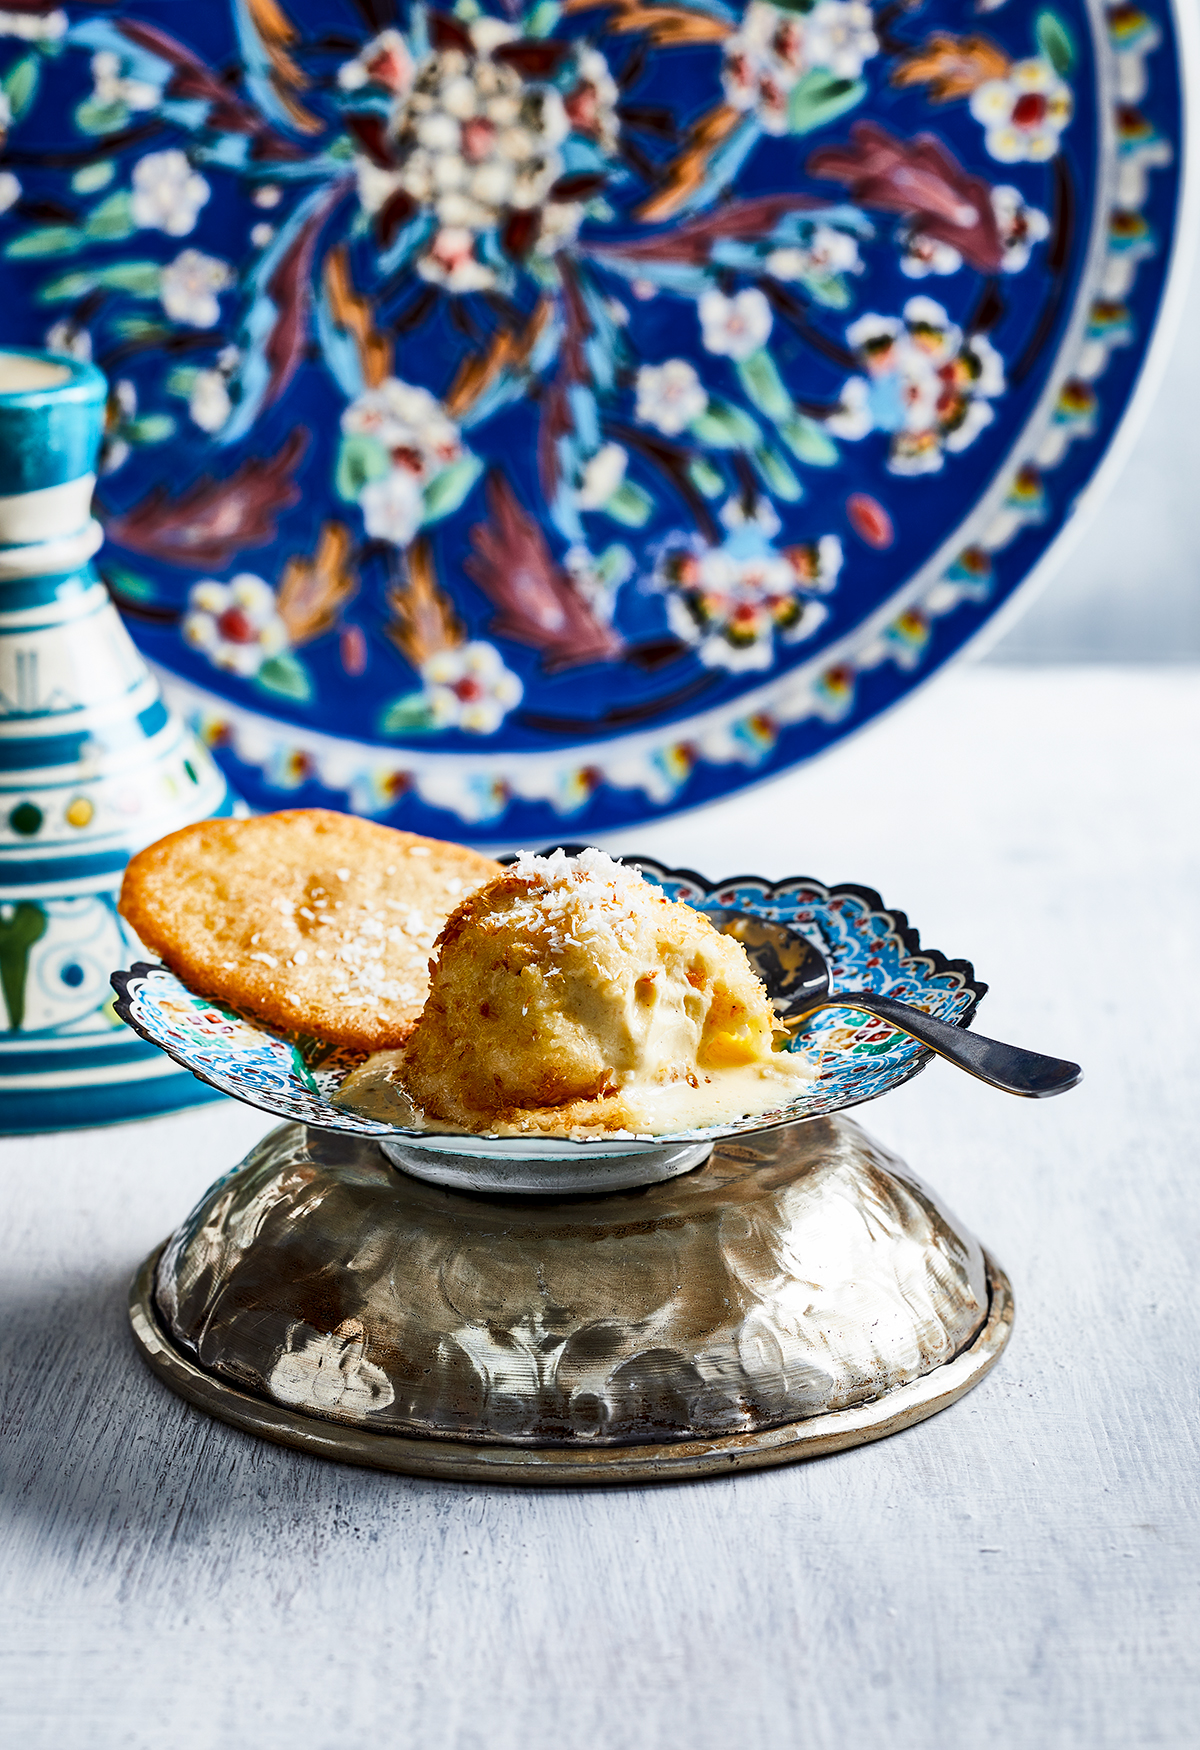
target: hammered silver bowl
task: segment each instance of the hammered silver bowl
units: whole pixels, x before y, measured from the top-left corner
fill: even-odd
[[[481,1195],[435,1187],[393,1169],[373,1142],[289,1124],[277,1130],[207,1196],[135,1282],[131,1316],[143,1355],[172,1388],[222,1419],[276,1441],[376,1468],[521,1483],[659,1480],[776,1463],[877,1438],[942,1409],[986,1373],[1007,1340],[1013,1309],[1005,1275],[926,1187],[850,1120],[835,1117],[721,1142],[691,1175],[632,1191],[565,1200]]]

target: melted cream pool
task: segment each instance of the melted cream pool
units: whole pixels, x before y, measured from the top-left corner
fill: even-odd
[[[793,1099],[815,1078],[815,1065],[798,1055],[778,1052],[774,1061],[697,1073],[694,1083],[681,1079],[666,1083],[629,1079],[616,1095],[598,1102],[595,1124],[573,1124],[557,1132],[561,1135],[664,1134],[711,1127],[772,1111]],[[403,1090],[403,1049],[377,1052],[348,1076],[334,1097],[334,1104],[375,1121],[440,1133],[462,1133],[459,1127],[426,1118]],[[551,1112],[545,1107],[525,1120],[498,1121],[479,1128],[481,1135],[554,1135]]]

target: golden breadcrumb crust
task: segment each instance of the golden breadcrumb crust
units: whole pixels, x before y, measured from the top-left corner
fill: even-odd
[[[447,918],[465,896],[501,872],[498,863],[468,848],[407,833],[331,810],[290,810],[244,820],[209,820],[168,835],[132,858],[125,874],[118,908],[142,942],[188,985],[286,1030],[372,1051],[402,1044],[424,1004],[428,990],[428,955]]]
[[[595,926],[542,914],[538,881],[512,870],[476,891],[451,916],[436,943],[428,1001],[404,1048],[401,1084],[425,1116],[477,1131],[500,1124],[553,1133],[578,1125],[624,1127],[630,1122],[620,1087],[639,1067],[644,1030],[655,1004],[669,1002],[688,1012],[694,1025],[693,1056],[659,1066],[667,1078],[770,1058],[774,1018],[764,989],[739,943],[717,931],[706,916],[640,882],[627,911],[614,891],[611,928],[603,914]]]

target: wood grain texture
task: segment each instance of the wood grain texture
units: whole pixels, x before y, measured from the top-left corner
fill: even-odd
[[[21,1749],[332,1750],[363,1740],[428,1750],[542,1750],[602,1743],[611,1749],[922,1750],[939,1743],[1060,1750],[1192,1745],[1200,1699],[1195,1262],[1200,1118],[1192,992],[1200,983],[1200,846],[1194,768],[1200,737],[1200,677],[1193,671],[961,669],[818,765],[706,812],[608,841],[674,862],[876,884],[944,952],[968,956],[992,987],[979,1019],[986,1032],[1083,1061],[1081,1090],[1046,1104],[1005,1099],[940,1064],[861,1115],[982,1237],[1013,1277],[1019,1317],[1010,1349],[986,1382],[947,1413],[883,1443],[774,1472],[648,1490],[519,1492],[356,1472],[255,1442],[173,1399],[137,1362],[125,1325],[125,1286],[137,1262],[269,1122],[232,1104],[110,1130],[0,1144],[0,1721]],[[1113,984],[1132,951],[1141,988]]]

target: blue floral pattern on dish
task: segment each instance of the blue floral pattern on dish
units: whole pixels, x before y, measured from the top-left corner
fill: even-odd
[[[112,379],[101,474],[107,582],[181,702],[257,803],[335,801],[428,830],[542,838],[569,817],[583,830],[702,800],[826,746],[928,674],[1007,598],[1057,533],[1126,406],[1159,304],[1178,195],[1179,78],[1169,6],[992,0],[967,22],[961,0],[662,0],[217,0],[187,9],[170,0],[27,4],[0,10],[0,249],[10,336],[97,361]]]
[[[339,1084],[363,1056],[287,1037],[192,992],[162,966],[143,964],[113,975],[117,1014],[140,1034],[219,1091],[281,1117],[329,1129],[376,1136],[418,1134],[349,1113],[331,1103]],[[976,980],[970,964],[922,947],[903,913],[887,910],[873,890],[847,884],[829,888],[803,877],[772,884],[755,876],[740,876],[716,885],[689,870],[668,870],[648,858],[625,859],[670,896],[704,910],[735,908],[794,925],[819,947],[829,964],[833,990],[869,989],[911,1002],[943,1020],[967,1025],[987,987]],[[731,1135],[837,1111],[887,1093],[921,1069],[932,1054],[883,1022],[850,1010],[828,1009],[817,1014],[796,1037],[792,1047],[816,1057],[817,1079],[784,1109],[703,1132],[680,1133],[680,1139],[702,1134]]]

